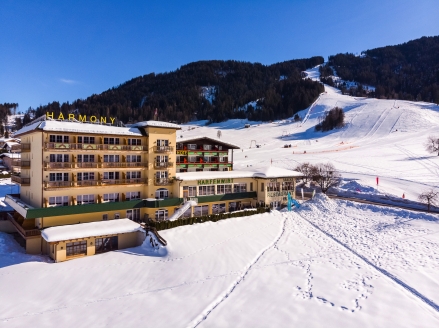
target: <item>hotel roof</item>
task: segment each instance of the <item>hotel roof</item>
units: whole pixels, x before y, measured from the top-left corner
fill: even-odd
[[[234,144],[217,139],[205,136],[198,136],[194,137],[178,138],[177,138],[176,142],[179,143],[183,143],[196,141],[201,140],[207,140],[208,142],[226,146],[232,149],[240,149],[240,147]]]
[[[277,167],[271,166],[270,167],[260,168],[250,168],[250,170],[243,171],[239,170],[231,171],[208,171],[192,172],[176,173],[176,179],[184,181],[216,179],[241,178],[273,178],[296,177],[300,177],[304,175],[300,172]]]
[[[143,136],[139,128],[150,127],[158,127],[165,128],[180,129],[180,126],[172,123],[157,121],[151,121],[139,122],[127,127],[122,127],[107,125],[103,125],[96,123],[88,123],[76,121],[62,121],[50,120],[37,121],[29,124],[16,132],[14,136],[18,136],[34,130],[39,130],[57,132],[65,133],[67,132],[76,133],[99,134],[116,135],[139,136]]]

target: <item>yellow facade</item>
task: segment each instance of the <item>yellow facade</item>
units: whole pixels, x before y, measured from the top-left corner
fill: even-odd
[[[63,122],[46,121],[46,129],[30,129],[18,134],[21,138],[22,162],[31,163],[21,168],[21,176],[16,178],[21,182],[20,198],[14,201],[16,206],[20,233],[25,238],[28,252],[47,254],[58,262],[66,259],[66,241],[55,243],[46,243],[39,235],[39,230],[46,228],[122,218],[129,218],[135,221],[160,220],[169,218],[187,199],[197,199],[198,205],[190,208],[185,215],[194,216],[234,211],[260,204],[276,206],[286,203],[287,193],[295,194],[295,177],[278,178],[258,176],[250,174],[237,175],[232,171],[214,172],[223,179],[190,178],[176,171],[177,162],[176,137],[178,126],[162,122],[142,122],[130,128],[110,127],[95,124],[67,122],[69,128],[62,128]],[[119,248],[136,246],[143,241],[137,234],[119,234]],[[95,239],[86,237],[87,249],[85,255],[93,255]],[[204,162],[202,170],[208,170],[208,165]],[[227,144],[222,152],[237,148],[228,148]],[[234,163],[227,159],[228,166]],[[207,176],[210,172],[199,172]],[[199,144],[210,138],[205,138]]]

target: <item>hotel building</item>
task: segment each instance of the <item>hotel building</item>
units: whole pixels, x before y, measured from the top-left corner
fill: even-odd
[[[136,221],[175,219],[180,216],[198,216],[233,211],[248,207],[254,207],[258,203],[271,204],[276,207],[285,202],[288,192],[295,196],[295,178],[301,174],[294,171],[272,167],[257,170],[233,171],[233,151],[240,147],[219,140],[205,137],[195,138],[177,138],[178,125],[166,122],[152,121],[140,122],[127,127],[70,120],[55,120],[43,117],[27,125],[15,134],[21,141],[20,176],[12,176],[12,181],[21,185],[20,194],[7,195],[6,201],[15,210],[7,217],[22,240],[27,252],[33,254],[47,254],[57,262],[80,256],[140,245],[145,237],[145,232]]]

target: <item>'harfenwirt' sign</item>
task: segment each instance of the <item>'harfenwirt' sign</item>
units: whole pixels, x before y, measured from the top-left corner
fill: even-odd
[[[59,114],[57,118],[56,119],[53,112],[50,112],[52,113],[46,112],[46,118],[49,119],[65,120],[70,121],[76,120],[82,122],[87,122],[87,115],[82,115],[80,114],[76,115],[72,113],[67,114],[65,117],[63,113]],[[101,123],[106,124],[107,122],[107,118],[105,117],[99,117],[92,115],[93,116],[89,116],[89,122],[94,123]],[[115,120],[115,118],[111,117],[109,117],[109,123],[113,124]]]
[[[220,184],[233,183],[233,178],[229,178],[227,179],[213,179],[201,180],[197,180],[198,185],[205,185]]]

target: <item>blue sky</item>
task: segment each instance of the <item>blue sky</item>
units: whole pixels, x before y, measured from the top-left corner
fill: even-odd
[[[230,59],[268,64],[292,59],[349,52],[357,53],[371,48],[402,43],[423,36],[439,35],[439,5],[437,0],[399,1],[372,0],[366,1],[319,0],[261,1],[208,1],[147,1],[104,1],[0,0],[0,102],[17,102],[23,112],[30,106],[35,107],[54,101],[65,102],[99,93],[139,75],[171,71],[189,62],[214,59]]]

